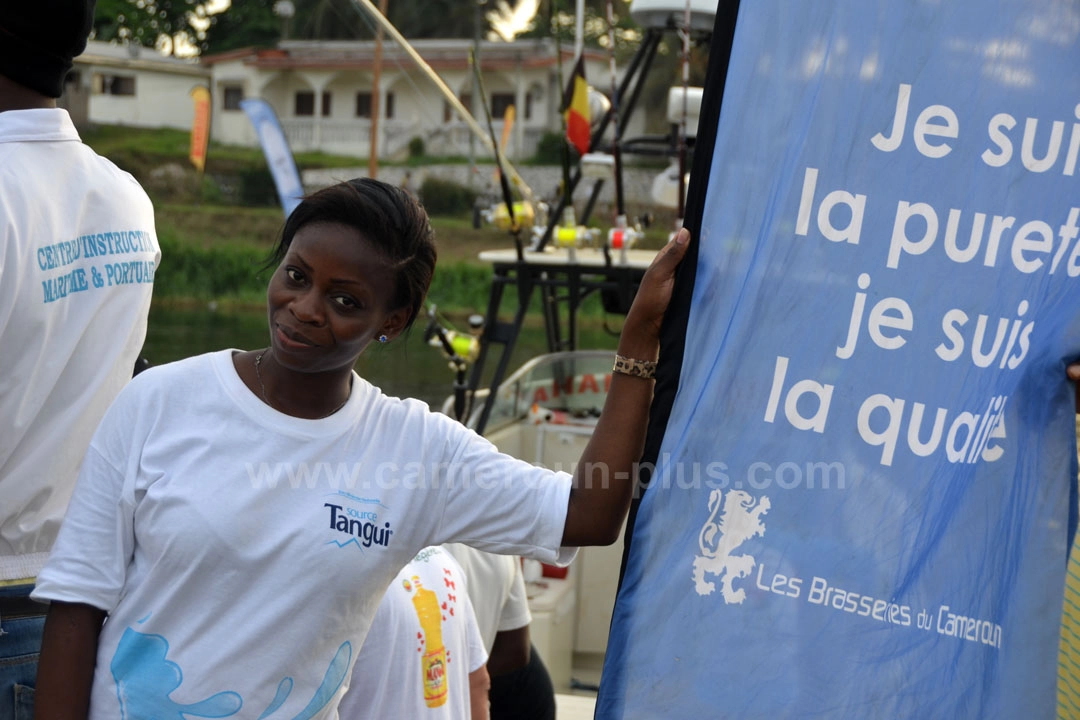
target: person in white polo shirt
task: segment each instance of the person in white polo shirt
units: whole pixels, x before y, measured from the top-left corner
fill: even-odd
[[[455,543],[443,546],[460,564],[469,582],[469,590],[483,642],[488,654],[488,669],[491,685],[489,694],[491,720],[554,720],[556,708],[554,687],[547,669],[531,641],[529,627],[532,619],[520,557],[482,552],[465,544]]]
[[[56,106],[74,57],[84,50],[94,14],[94,0],[38,0],[0,3],[0,720],[29,716],[46,606],[30,599],[30,591],[53,546],[90,439],[110,403],[130,378],[145,336],[154,272],[160,257],[151,202],[136,180],[82,143],[67,111]]]

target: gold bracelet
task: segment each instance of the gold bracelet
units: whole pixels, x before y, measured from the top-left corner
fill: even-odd
[[[657,362],[629,358],[616,354],[614,363],[613,372],[645,379],[654,379],[656,374]]]

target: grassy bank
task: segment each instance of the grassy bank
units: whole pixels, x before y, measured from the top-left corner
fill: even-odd
[[[166,205],[157,207],[156,217],[163,261],[155,276],[154,295],[155,303],[178,306],[213,303],[221,307],[263,305],[270,271],[264,267],[283,222],[281,210],[222,206]],[[429,299],[447,311],[458,315],[485,310],[492,272],[476,258],[481,250],[508,246],[508,240],[498,231],[473,229],[466,218],[432,218],[440,255]]]
[[[154,200],[158,233],[164,256],[155,278],[154,297],[156,306],[262,307],[269,273],[264,266],[284,221],[261,149],[211,145],[204,176],[196,173],[187,160],[190,134],[176,130],[102,126],[80,131],[83,138],[92,148],[135,176]],[[482,250],[512,247],[508,233],[489,227],[474,229],[470,211],[460,216],[432,216],[440,259],[428,299],[449,314],[462,315],[486,310],[492,270],[477,259]],[[357,167],[367,160],[316,153],[296,153],[298,168]],[[659,247],[667,234],[656,226],[648,232],[644,247]],[[591,297],[582,309],[584,318],[602,316],[598,301]]]

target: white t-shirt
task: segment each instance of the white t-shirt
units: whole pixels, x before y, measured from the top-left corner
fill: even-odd
[[[34,577],[41,568],[56,537],[90,438],[111,401],[131,376],[144,340],[154,273],[160,258],[151,202],[136,180],[82,143],[65,109],[0,111],[0,581]]]
[[[339,707],[340,720],[384,720],[397,718],[415,720],[467,720],[470,716],[469,674],[481,668],[487,661],[487,653],[482,642],[462,569],[450,554],[437,547],[424,548],[394,579],[382,600],[353,668],[350,686]]]
[[[468,579],[471,597],[486,650],[490,653],[497,632],[514,630],[527,626],[531,621],[525,582],[520,560],[516,557],[487,553],[459,543],[444,546],[457,560]]]
[[[92,440],[71,505],[50,560],[40,574],[33,597],[91,604],[110,613],[100,637],[90,719],[196,716],[260,718],[332,718],[356,653],[390,580],[424,546],[459,540],[498,552],[527,554],[566,563],[573,555],[559,551],[572,479],[499,453],[487,440],[420,402],[390,398],[354,374],[350,399],[335,415],[311,421],[279,413],[262,402],[239,378],[229,349],[154,368],[139,375],[121,392]]]

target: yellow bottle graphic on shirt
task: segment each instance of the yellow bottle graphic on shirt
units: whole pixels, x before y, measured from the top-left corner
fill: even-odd
[[[442,616],[438,598],[435,592],[422,587],[419,577],[413,576],[412,581],[416,589],[412,601],[424,636],[425,646],[421,661],[421,668],[425,703],[430,708],[439,707],[446,703],[448,695],[448,685],[446,673],[446,652],[442,637]]]

